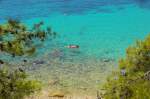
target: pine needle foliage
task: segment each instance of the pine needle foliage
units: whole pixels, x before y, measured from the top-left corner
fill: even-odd
[[[27,77],[28,77],[26,73],[24,73],[26,72],[20,69],[17,69],[13,71],[10,71],[4,68],[0,70],[0,99],[23,99],[24,97],[29,95],[35,92],[35,91],[39,91],[41,88],[41,83],[35,80],[28,80]]]
[[[38,40],[43,41],[49,36],[54,37],[56,36],[56,32],[53,32],[51,28],[50,27],[46,27],[46,29],[43,29],[42,27],[44,24],[44,22],[40,22],[36,24],[33,25],[31,29],[30,29],[24,24],[17,20],[9,19],[8,20],[6,23],[2,24],[0,24],[0,51],[6,52],[12,54],[12,56],[21,56],[27,54],[31,55],[32,54],[36,51],[34,39]],[[10,39],[7,39],[8,38]]]
[[[149,35],[143,40],[138,40],[135,45],[133,45],[127,48],[125,58],[120,59],[119,62],[119,70],[114,73],[113,75],[109,76],[109,77],[106,84],[104,86],[105,90],[105,94],[103,95],[104,99],[150,99],[150,35]]]
[[[8,53],[12,55],[12,57],[19,56],[27,55],[31,55],[35,53],[37,48],[36,49],[34,39],[39,40],[42,42],[48,37],[56,37],[56,32],[53,32],[51,28],[50,27],[46,27],[46,29],[44,29],[41,27],[45,24],[43,22],[39,22],[39,23],[33,25],[32,28],[29,29],[26,25],[22,23],[19,20],[9,19],[8,20],[6,23],[2,24],[0,24],[0,53],[3,54],[2,52],[4,52]],[[1,65],[6,65],[4,61],[0,59],[0,94],[0,99],[24,99],[25,97],[30,95],[35,92],[40,90],[41,88],[41,84],[39,81],[28,79],[28,76],[26,72],[21,68],[14,69],[14,70],[2,68],[1,67],[4,67]]]

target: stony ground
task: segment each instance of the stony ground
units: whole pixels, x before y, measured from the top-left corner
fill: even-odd
[[[42,81],[45,89],[39,94],[37,94],[30,98],[33,99],[96,99],[97,93],[98,90],[102,88],[101,87],[104,83],[106,79],[107,75],[108,75],[114,70],[117,65],[115,61],[110,59],[104,59],[94,60],[96,59],[85,60],[81,62],[73,61],[60,61],[57,59],[53,60],[49,60],[46,64],[36,64],[35,68],[34,65],[31,67],[27,67],[29,71],[28,71],[32,76],[29,77]],[[43,59],[43,61],[46,61],[46,59]],[[32,63],[27,63],[30,64]]]

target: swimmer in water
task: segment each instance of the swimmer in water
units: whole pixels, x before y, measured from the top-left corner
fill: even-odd
[[[75,48],[79,48],[79,45],[69,45],[64,47],[72,49]]]

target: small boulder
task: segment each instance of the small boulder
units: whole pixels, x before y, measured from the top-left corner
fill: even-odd
[[[54,97],[63,98],[65,95],[65,93],[61,91],[52,91],[54,92],[50,92],[48,96],[50,97]]]
[[[40,65],[45,63],[45,61],[41,60],[35,60],[34,62],[33,60],[33,65]]]

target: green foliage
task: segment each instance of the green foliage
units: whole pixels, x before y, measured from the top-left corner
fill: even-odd
[[[56,32],[53,32],[50,27],[45,28],[47,29],[42,29],[43,22],[39,22],[38,24],[34,24],[32,29],[31,30],[27,28],[27,26],[23,24],[18,20],[9,19],[5,24],[0,24],[0,51],[2,52],[6,52],[10,54],[14,57],[17,55],[18,56],[28,55],[32,55],[36,50],[34,39],[39,40],[42,42],[49,36],[54,37],[56,36]],[[29,80],[27,75],[25,71],[20,68],[15,70],[7,70],[3,68],[0,68],[0,99],[22,99],[26,97],[24,96],[28,96],[36,91],[40,90],[41,88],[41,83],[35,80]],[[0,66],[5,63],[4,61],[0,59]]]
[[[32,54],[36,51],[34,39],[44,41],[48,36],[55,37],[56,33],[57,32],[53,32],[50,27],[48,27],[45,29],[44,29],[41,27],[45,24],[42,22],[40,22],[36,24],[34,24],[32,29],[28,29],[26,25],[22,24],[21,22],[17,20],[9,19],[5,24],[1,24],[0,27],[0,51],[6,52],[12,54],[12,56],[16,56],[17,55],[21,56],[22,55],[27,54],[31,55]],[[8,38],[10,39],[5,39]]]
[[[24,97],[33,93],[36,91],[40,90],[41,89],[41,85],[40,82],[33,80],[28,80],[27,77],[26,73],[21,69],[20,68],[16,70],[12,71],[9,71],[3,68],[3,69],[0,70],[0,99],[23,99]]]
[[[150,72],[149,74],[150,68],[150,34],[145,40],[137,41],[137,43],[133,46],[128,47],[126,51],[126,57],[122,59],[119,60],[119,71],[114,73],[116,74],[115,75],[111,75],[108,79],[106,84],[104,85],[105,91],[105,93],[103,97],[106,99],[150,99]],[[144,75],[147,74],[148,72],[148,75]],[[149,77],[144,77],[147,76]]]
[[[128,48],[127,49],[126,54],[127,52],[126,58],[121,60],[119,63],[121,68],[124,68],[122,67],[128,68],[126,69],[134,72],[137,71],[141,71],[145,72],[150,70],[150,65],[149,67],[150,63],[150,36],[149,36],[145,39],[147,40],[141,41],[137,41],[136,45]]]

